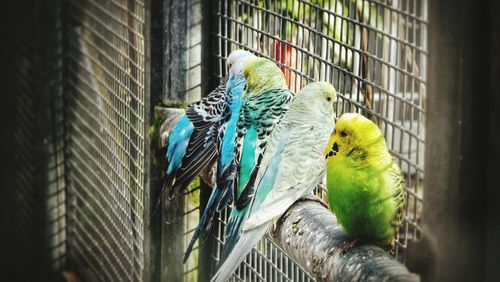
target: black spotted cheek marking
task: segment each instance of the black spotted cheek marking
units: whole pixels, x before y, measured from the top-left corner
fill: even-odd
[[[333,146],[332,147],[332,151],[336,152],[335,153],[335,154],[338,153],[339,150],[337,142],[334,142]]]
[[[329,159],[328,158],[333,156],[337,154],[335,153],[331,150],[331,152],[330,150],[326,156],[325,154],[325,159]]]

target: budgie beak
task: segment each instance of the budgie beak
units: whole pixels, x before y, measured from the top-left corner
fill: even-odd
[[[338,152],[338,146],[336,140],[337,140],[336,131],[334,130],[329,140],[327,147],[326,147],[324,152],[325,158],[331,157],[332,156]],[[334,152],[334,146],[337,150],[337,151]]]

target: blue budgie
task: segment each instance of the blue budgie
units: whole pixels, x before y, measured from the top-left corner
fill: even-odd
[[[217,111],[222,110],[220,114],[220,120],[216,127],[217,131],[210,133],[215,133],[218,156],[217,168],[217,187],[221,187],[219,180],[225,178],[222,174],[224,170],[232,161],[234,157],[234,141],[236,133],[236,126],[242,103],[241,98],[245,84],[245,78],[243,74],[243,69],[248,61],[255,58],[254,54],[241,50],[235,50],[228,57],[227,62],[229,69],[229,75],[226,86],[226,91],[224,105],[224,109],[217,109]],[[220,189],[214,188],[213,192],[198,226],[189,244],[184,256],[184,263],[190,255],[194,244],[202,231],[207,230],[209,226],[218,205],[225,206],[231,195],[220,193]],[[193,123],[197,124],[202,121],[203,116],[197,115],[196,117],[189,116]],[[194,107],[202,107],[204,104],[199,104]],[[207,112],[206,110],[201,112]]]
[[[211,166],[217,158],[218,153],[217,144],[217,139],[229,120],[234,103],[239,100],[239,96],[230,91],[228,86],[236,84],[230,75],[228,79],[224,78],[218,87],[208,95],[198,102],[192,104],[186,109],[186,113],[178,122],[172,131],[168,139],[168,144],[166,156],[168,163],[158,204],[166,191],[168,191],[168,197],[171,198],[175,196],[178,191],[187,187],[192,180],[204,169]],[[240,73],[244,62],[256,57],[248,51],[238,50],[230,54],[227,61],[230,67],[230,72],[236,73]]]

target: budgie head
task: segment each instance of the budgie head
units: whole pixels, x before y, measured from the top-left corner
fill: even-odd
[[[374,161],[381,161],[380,155],[387,151],[385,140],[381,131],[375,123],[358,113],[344,113],[337,121],[334,133],[331,137],[325,153],[327,158],[334,160],[342,158],[349,158],[356,162],[369,164]]]
[[[248,62],[243,69],[243,73],[246,79],[246,93],[250,93],[251,96],[256,96],[273,89],[280,89],[287,88],[286,81],[283,73],[280,69],[275,63],[268,59],[262,58],[256,58],[249,61]]]
[[[228,56],[227,60],[227,64],[229,69],[229,74],[232,75],[242,74],[243,73],[243,69],[248,61],[257,57],[253,54],[247,51],[243,50],[236,50],[232,52]]]
[[[333,104],[336,100],[337,93],[334,87],[330,83],[326,82],[312,82],[304,87],[296,94],[294,104],[298,111],[319,111],[321,112],[331,119],[327,121],[333,123]]]

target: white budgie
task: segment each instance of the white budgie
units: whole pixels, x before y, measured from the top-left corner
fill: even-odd
[[[331,84],[324,82],[315,82],[308,85],[298,92],[285,116],[275,128],[270,137],[264,154],[260,156],[262,160],[260,167],[255,168],[245,189],[252,201],[249,214],[244,224],[241,236],[225,261],[219,268],[211,281],[226,281],[239,265],[244,258],[265,234],[269,226],[285,212],[299,198],[310,193],[324,176],[325,166],[324,152],[335,126],[334,122],[333,103],[336,98],[336,91]]]

